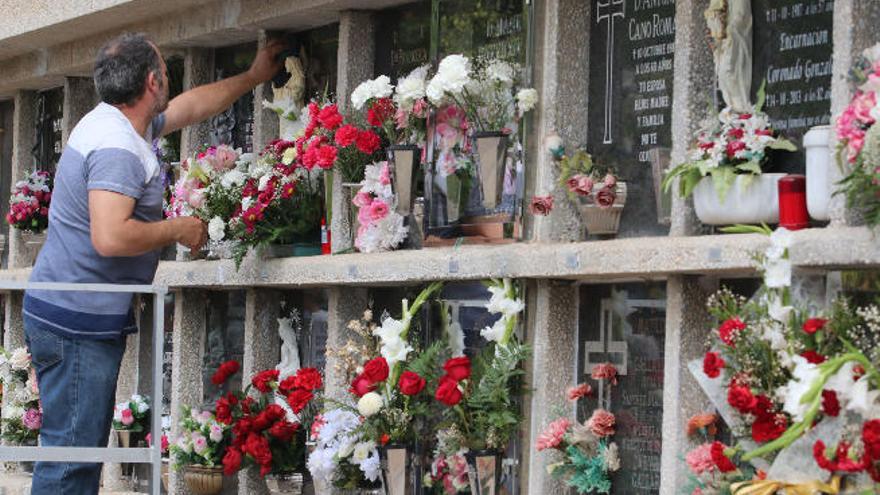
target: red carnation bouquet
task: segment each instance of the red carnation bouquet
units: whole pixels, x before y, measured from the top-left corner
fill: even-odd
[[[275,369],[261,371],[252,377],[251,382],[243,392],[228,393],[216,401],[216,420],[220,423],[231,427],[231,439],[222,461],[225,475],[230,476],[249,464],[259,466],[260,475],[287,473],[302,469],[304,454],[305,430],[302,426],[304,411],[320,391],[323,381],[320,373],[314,368],[302,368],[294,375],[282,378]],[[216,384],[221,384],[239,369],[236,362],[227,362],[220,367],[211,380]]]
[[[40,233],[48,227],[49,209],[51,201],[53,182],[51,175],[45,171],[34,171],[26,179],[16,183],[11,195],[9,205],[9,211],[6,217],[7,223],[17,229],[34,233]]]

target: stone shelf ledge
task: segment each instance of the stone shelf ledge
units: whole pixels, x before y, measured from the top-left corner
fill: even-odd
[[[768,238],[755,234],[737,234],[688,237],[666,237],[638,238],[559,244],[522,243],[493,246],[467,246],[381,253],[265,259],[249,256],[238,271],[231,260],[161,262],[155,282],[172,288],[315,287],[345,285],[376,286],[419,283],[436,280],[460,281],[502,277],[534,279],[566,279],[601,282],[658,279],[674,274],[695,274],[736,277],[753,275],[755,271],[752,255],[770,245]],[[794,266],[804,269],[880,268],[880,243],[868,229],[847,227],[803,230],[795,233],[791,256]],[[26,281],[30,269],[0,270],[0,280]]]

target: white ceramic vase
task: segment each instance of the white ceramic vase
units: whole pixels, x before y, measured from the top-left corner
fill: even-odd
[[[833,180],[833,172],[831,168],[834,164],[833,155],[829,142],[831,135],[831,129],[828,125],[812,127],[804,136],[803,141],[806,157],[807,208],[811,218],[822,221],[830,221],[829,205],[833,190],[832,184]]]
[[[704,178],[694,189],[693,197],[696,214],[702,223],[709,225],[755,224],[763,223],[772,224],[779,222],[778,181],[787,174],[779,173],[766,173],[759,176],[738,175],[722,202],[719,198],[711,177]]]

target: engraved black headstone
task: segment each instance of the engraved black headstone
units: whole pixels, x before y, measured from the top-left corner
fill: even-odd
[[[421,1],[398,8],[382,11],[379,15],[379,27],[376,34],[376,75],[388,75],[393,82],[406,75],[411,71],[430,62],[431,26],[431,2]]]
[[[803,135],[812,126],[829,124],[831,114],[831,94],[833,38],[833,0],[752,0],[753,23],[753,59],[752,89],[755,94],[766,80],[766,99],[764,110],[771,118],[772,126],[798,145],[798,153],[779,153],[773,158],[778,164],[773,169],[804,173],[804,156],[801,144]]]
[[[619,235],[626,237],[642,235],[664,235],[667,229],[659,221],[665,214],[659,214],[655,191],[655,178],[667,167],[671,140],[671,119],[675,30],[675,0],[592,0],[590,63],[588,148],[597,164],[613,166],[621,179],[627,182],[628,198],[623,213]]]

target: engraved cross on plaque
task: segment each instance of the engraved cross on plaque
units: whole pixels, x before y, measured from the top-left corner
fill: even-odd
[[[603,139],[603,144],[611,144],[613,141],[611,134],[611,124],[613,93],[613,71],[615,18],[625,19],[625,0],[599,0],[597,3],[597,25],[603,21],[607,21],[606,64],[605,93],[604,132]]]
[[[625,317],[615,312],[613,299],[602,299],[600,309],[599,341],[585,341],[585,362],[584,375],[590,376],[595,365],[611,362],[617,369],[619,375],[624,377],[627,373],[628,346],[625,336]],[[610,388],[604,387],[604,381],[600,380],[598,384],[598,394],[599,406],[610,410]]]

